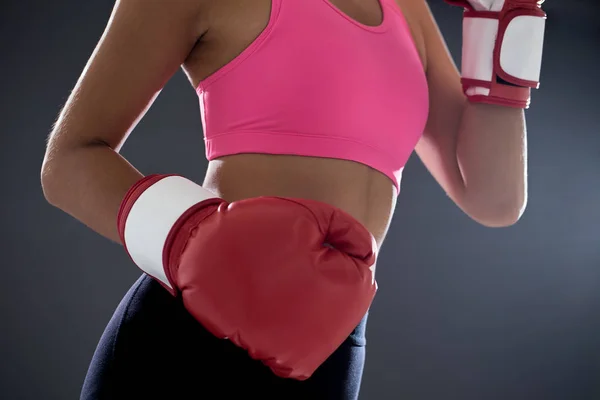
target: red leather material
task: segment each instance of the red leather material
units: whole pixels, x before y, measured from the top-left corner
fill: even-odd
[[[544,0],[505,0],[501,10],[497,11],[476,10],[469,0],[445,0],[446,3],[464,8],[464,18],[489,18],[498,20],[498,30],[493,55],[493,73],[491,81],[483,81],[474,79],[462,78],[463,89],[466,93],[467,89],[473,87],[480,87],[490,89],[489,95],[469,95],[469,101],[474,102],[492,104],[510,107],[527,109],[530,105],[531,89],[539,88],[539,82],[535,81],[520,79],[506,72],[502,67],[500,61],[500,56],[505,33],[510,22],[515,18],[522,16],[530,16],[542,18],[546,18],[546,13],[540,8]],[[499,1],[488,0],[490,5]]]
[[[188,209],[171,228],[163,252],[163,264],[168,280],[174,287],[172,294],[182,296],[185,307],[204,327],[219,338],[226,338],[246,350],[252,358],[262,361],[278,376],[302,380],[307,379],[347,338],[369,309],[377,289],[374,272],[377,251],[372,235],[354,218],[340,210],[320,202],[287,198],[261,197],[230,203],[218,198],[203,201]],[[119,229],[122,235],[127,213],[142,191],[165,176],[150,176],[133,186],[122,204],[119,220]]]
[[[355,328],[370,306],[376,291],[373,270],[376,256],[371,235],[362,225],[345,213],[327,205],[312,201],[262,197],[228,204],[212,205],[191,217],[179,229],[180,234],[173,237],[168,267],[189,312],[217,337],[227,338],[270,367],[276,375],[302,380],[308,378],[337,348]]]
[[[525,109],[529,107],[531,94],[531,89],[527,87],[510,86],[505,84],[499,83],[495,76],[492,82],[463,78],[461,81],[465,92],[470,87],[476,86],[490,89],[490,95],[470,95],[469,100],[473,102],[504,106],[508,107]]]

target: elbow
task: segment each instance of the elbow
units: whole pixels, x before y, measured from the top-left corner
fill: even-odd
[[[47,202],[56,207],[60,207],[60,205],[63,201],[72,191],[68,184],[71,176],[82,168],[81,161],[86,156],[80,152],[87,146],[82,143],[68,143],[70,144],[58,143],[51,139],[48,144],[40,170],[40,180],[42,192]],[[55,134],[55,136],[60,136],[60,134]]]
[[[42,165],[40,173],[40,180],[42,192],[45,199],[48,203],[56,207],[58,202],[57,178],[55,172],[55,161],[49,161],[46,156]]]
[[[46,201],[51,205],[56,206],[58,199],[58,189],[59,185],[58,181],[60,165],[63,152],[57,142],[55,138],[60,136],[55,130],[51,134],[47,143],[46,150],[42,162],[40,172],[40,181],[42,193]]]
[[[513,226],[520,220],[526,208],[526,200],[520,201],[506,201],[502,203],[488,204],[484,206],[473,208],[471,211],[467,212],[472,219],[483,226],[490,228],[504,228]]]
[[[481,218],[471,217],[481,225],[490,228],[505,228],[510,227],[516,224],[520,219],[522,215],[521,213],[511,212],[504,213],[499,213],[495,215],[491,216],[486,216]]]
[[[68,171],[74,169],[68,165],[69,151],[59,151],[55,146],[49,146],[42,163],[40,173],[40,180],[42,192],[46,201],[53,206],[58,207],[67,192],[65,179]]]

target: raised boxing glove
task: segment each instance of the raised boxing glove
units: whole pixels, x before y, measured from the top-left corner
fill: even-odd
[[[542,0],[466,0],[462,1],[446,0],[446,2],[464,8],[463,27],[462,69],[462,82],[464,91],[470,101],[520,108],[528,108],[530,103],[531,88],[538,88],[541,67],[546,14],[541,8]]]
[[[374,272],[376,248],[373,236],[356,220],[341,210],[316,201],[271,197],[262,197],[229,203],[193,182],[178,176],[155,175],[144,178],[130,189],[121,206],[118,225],[121,238],[133,261],[174,295],[181,295],[186,308],[206,329],[219,338],[226,338],[246,350],[252,358],[263,361],[278,376],[302,380],[308,378],[339,346],[359,323],[368,310],[376,291]]]

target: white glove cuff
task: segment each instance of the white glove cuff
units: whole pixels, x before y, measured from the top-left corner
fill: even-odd
[[[217,198],[215,194],[188,179],[178,176],[166,176],[149,186],[136,198],[126,199],[125,201],[133,202],[124,222],[123,241],[131,258],[140,269],[161,282],[170,289],[174,289],[167,277],[163,263],[163,251],[171,229],[180,217],[190,208],[194,205],[208,199]]]
[[[463,25],[462,76],[465,81],[479,81],[486,84],[476,94],[483,95],[489,95],[490,89],[490,83],[494,81],[496,75],[508,83],[523,87],[537,88],[539,84],[545,26],[545,12],[538,10],[520,9],[503,15],[502,20],[498,20],[500,13],[493,12],[465,11]]]

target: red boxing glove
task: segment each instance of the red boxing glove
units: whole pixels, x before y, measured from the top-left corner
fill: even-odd
[[[219,338],[226,338],[248,351],[251,357],[262,361],[278,376],[302,380],[308,378],[339,346],[359,323],[368,310],[376,291],[374,276],[376,250],[374,238],[361,224],[341,210],[316,201],[269,197],[263,197],[228,203],[195,183],[178,176],[151,176],[143,179],[131,188],[123,201],[119,215],[119,230],[122,240],[133,260],[142,270],[157,280],[174,295],[181,295],[186,309],[208,330]]]
[[[541,67],[546,14],[541,8],[542,0],[468,0],[462,1],[446,0],[447,3],[465,8],[463,23],[462,81],[465,93],[470,101],[520,108],[529,108],[531,88],[538,88]]]

